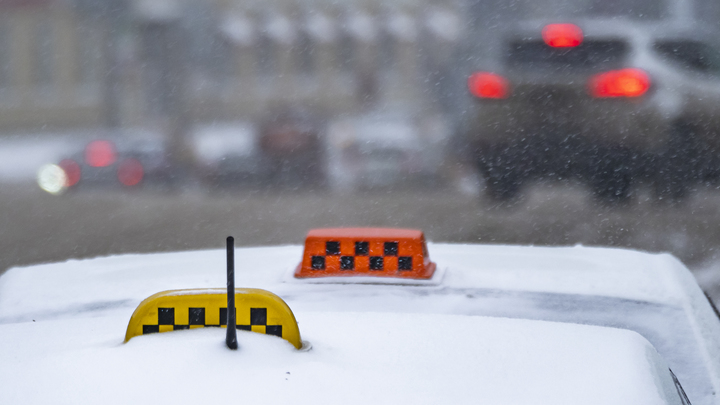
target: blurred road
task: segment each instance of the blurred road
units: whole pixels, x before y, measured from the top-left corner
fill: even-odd
[[[238,245],[301,244],[308,229],[316,227],[357,225],[423,228],[431,242],[453,242],[570,245],[576,244],[629,247],[656,252],[669,251],[679,257],[694,270],[699,280],[715,297],[720,298],[720,227],[716,221],[720,216],[720,190],[700,190],[681,207],[656,205],[642,189],[629,207],[613,208],[597,205],[582,186],[570,184],[537,185],[511,206],[497,206],[486,200],[451,190],[375,192],[350,196],[333,195],[327,192],[304,192],[256,190],[206,194],[198,188],[174,194],[152,193],[89,192],[60,196],[49,195],[31,184],[2,184],[0,188],[0,274],[10,267],[35,263],[127,253],[222,248],[225,236],[233,234]]]

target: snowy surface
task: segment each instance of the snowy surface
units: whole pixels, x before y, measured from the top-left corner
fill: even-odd
[[[431,259],[444,271],[448,269],[441,284],[446,287],[492,289],[594,295],[681,305],[687,298],[681,285],[675,280],[677,268],[684,267],[670,255],[651,255],[628,250],[591,248],[556,248],[500,246],[438,245],[430,244]],[[203,251],[120,256],[40,265],[11,269],[0,280],[0,319],[27,313],[42,312],[104,302],[127,300],[134,306],[147,296],[162,290],[189,288],[211,288],[225,285],[224,272],[225,260],[224,251]],[[297,284],[309,284],[299,280],[288,282],[288,276],[301,260],[302,246],[285,246],[281,247],[237,249],[237,285],[290,293],[298,290]]]
[[[437,352],[444,358],[475,359],[488,354],[474,343],[489,330],[494,333],[506,326],[488,328],[486,322],[498,322],[470,314],[614,326],[638,331],[653,344],[681,379],[694,405],[718,404],[720,349],[720,326],[689,271],[671,255],[655,255],[625,250],[576,247],[564,248],[429,244],[430,256],[444,272],[434,285],[421,286],[355,284],[352,277],[344,284],[320,284],[287,278],[301,259],[302,246],[236,249],[236,286],[268,289],[284,298],[296,314],[303,339],[311,342],[314,349],[304,357],[269,337],[244,336],[248,349],[222,361],[222,337],[211,331],[166,334],[171,340],[154,336],[137,338],[129,345],[120,345],[131,313],[143,298],[167,289],[224,287],[225,256],[222,250],[111,257],[10,269],[0,280],[0,358],[12,360],[0,366],[0,382],[10,373],[23,382],[36,372],[40,381],[49,380],[69,398],[75,398],[72,373],[57,375],[68,367],[83,376],[87,369],[109,369],[89,378],[101,378],[104,372],[123,383],[105,388],[120,402],[132,398],[120,392],[130,384],[143,384],[143,397],[155,398],[155,382],[197,377],[201,387],[219,387],[199,390],[205,395],[216,395],[223,380],[192,371],[197,366],[236,361],[258,365],[265,393],[275,393],[283,403],[284,372],[297,370],[298,375],[323,375],[322,382],[307,391],[308,397],[340,381],[367,381],[369,389],[394,401],[420,391],[428,403],[456,401],[454,396],[442,401],[440,395],[469,374],[475,376],[489,371],[479,369],[479,361],[466,361],[462,367],[442,373],[437,372],[452,361],[435,363]],[[537,384],[553,388],[531,396],[547,402],[578,402],[582,384],[567,384],[571,392],[562,397],[560,388],[546,378]],[[604,385],[605,395],[591,393],[592,400],[636,402],[635,394],[624,389],[615,392]],[[582,338],[583,365],[613,356],[584,344],[600,344],[595,340]],[[455,389],[463,399],[489,395],[477,386],[464,384]],[[561,374],[569,361],[558,358],[558,369],[543,374],[559,381],[571,381]],[[412,360],[400,355],[409,341],[423,356]],[[268,352],[277,352],[268,365],[242,356],[263,357]],[[40,345],[33,338],[53,340],[38,356],[32,354]],[[501,367],[488,369],[501,376],[524,374]],[[514,394],[502,393],[517,404],[530,402]],[[654,397],[643,394],[641,403],[656,403]],[[233,368],[238,379],[252,372]],[[394,391],[387,381],[402,385],[404,391]],[[624,375],[619,365],[613,363],[614,376]],[[513,334],[497,340],[519,342]],[[551,344],[555,338],[540,339],[536,344]],[[437,387],[416,383],[430,378]],[[304,388],[299,386],[286,391],[298,395]],[[331,390],[325,403],[336,403]],[[102,386],[91,382],[98,396]],[[49,399],[36,392],[38,402]],[[348,347],[344,333],[353,336]],[[288,363],[297,368],[280,371]],[[534,329],[528,336],[539,336]],[[637,358],[626,354],[619,358]]]
[[[670,385],[668,373],[650,345],[634,332],[596,327],[478,317],[325,312],[303,314],[300,318],[303,337],[314,345],[309,352],[299,352],[279,338],[244,332],[239,333],[240,350],[233,353],[224,347],[224,330],[208,329],[137,337],[122,345],[123,317],[119,316],[4,325],[0,339],[0,380],[3,384],[3,402],[29,404],[42,403],[65,404],[100,403],[115,404],[202,403],[240,400],[257,404],[320,403],[325,404],[408,403],[476,403],[480,399],[493,403],[515,404],[602,405],[611,404],[646,405],[676,403],[676,398],[663,398]]]

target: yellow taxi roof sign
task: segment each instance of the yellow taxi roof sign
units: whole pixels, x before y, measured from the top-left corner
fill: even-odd
[[[208,327],[227,327],[227,290],[220,289],[192,289],[164,291],[153,295],[141,302],[131,317],[126,331],[125,342],[136,336],[154,333]],[[289,306],[278,296],[265,290],[255,289],[235,288],[236,329],[273,335],[285,339],[298,349],[302,348],[302,343],[297,322]]]

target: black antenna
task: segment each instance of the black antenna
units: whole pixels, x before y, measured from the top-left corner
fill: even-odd
[[[234,272],[234,238],[228,235],[227,240],[227,320],[226,343],[227,347],[232,350],[236,350],[238,348],[236,326]]]

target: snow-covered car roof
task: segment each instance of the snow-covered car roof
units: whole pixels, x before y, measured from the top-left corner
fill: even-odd
[[[208,125],[195,128],[192,138],[193,148],[197,159],[204,164],[210,164],[218,161],[230,155],[243,156],[249,156],[257,153],[258,145],[258,132],[256,127],[248,122],[235,122],[222,125]]]
[[[436,288],[478,288],[500,290],[601,296],[679,306],[686,305],[699,290],[692,276],[682,263],[669,254],[648,254],[630,250],[581,247],[541,247],[482,245],[430,244],[430,255],[445,272],[435,283]],[[10,269],[0,279],[0,319],[17,318],[101,302],[126,301],[128,306],[136,306],[142,299],[160,290],[187,288],[210,288],[224,285],[225,255],[214,250],[115,256],[37,265]],[[302,246],[278,246],[274,247],[240,248],[237,254],[238,286],[249,286],[282,292],[307,291],[314,288],[312,284],[294,279],[290,276],[302,257]],[[368,290],[381,288],[369,285]]]
[[[635,330],[648,339],[677,375],[694,405],[717,404],[720,324],[685,266],[668,254],[655,255],[625,250],[577,247],[561,248],[430,244],[429,251],[439,270],[427,284],[398,281],[390,284],[330,283],[326,280],[298,280],[291,277],[303,254],[300,246],[236,249],[236,286],[267,289],[282,297],[295,312],[303,338],[314,346],[309,353],[296,353],[283,341],[269,337],[240,334],[239,342],[247,348],[231,354],[223,353],[222,334],[218,329],[137,337],[123,345],[124,330],[133,311],[142,299],[166,289],[223,287],[225,258],[221,251],[209,251],[119,256],[11,269],[0,278],[0,356],[0,381],[10,382],[11,394],[30,402],[57,402],[57,398],[71,398],[68,403],[109,394],[120,402],[145,398],[224,398],[218,388],[239,380],[234,397],[241,398],[244,390],[256,402],[268,395],[266,402],[286,403],[291,396],[333,404],[338,394],[353,397],[343,402],[392,402],[422,393],[421,401],[435,403],[465,395],[505,402],[578,402],[582,383],[557,383],[592,377],[615,383],[635,366],[648,369],[648,344],[631,332],[576,325],[581,323]],[[585,402],[659,403],[657,389],[649,395],[646,384],[634,379],[634,385],[617,390],[601,382]],[[20,393],[32,377],[52,388]],[[564,325],[484,318],[476,315],[564,322]],[[515,374],[529,389],[512,393],[510,379]],[[198,392],[175,392],[178,385],[192,386],[197,380]],[[509,359],[519,352],[529,356],[526,364]],[[583,366],[571,366],[571,358],[582,359]],[[367,382],[369,397],[358,394]],[[488,339],[486,350],[478,342]],[[383,392],[389,400],[373,396]],[[358,395],[346,394],[356,388]],[[315,385],[306,383],[316,377]]]
[[[309,312],[300,316],[304,335],[314,345],[311,351],[299,352],[282,339],[249,332],[239,332],[240,349],[234,353],[223,346],[223,330],[212,328],[145,336],[120,345],[116,336],[122,329],[123,316],[75,318],[3,325],[0,339],[3,362],[0,368],[4,402],[29,404],[40,403],[62,404],[103,403],[107,404],[218,403],[233,401],[261,404],[316,403],[326,404],[405,403],[473,403],[480,398],[495,403],[574,405],[578,403],[593,404],[663,405],[680,403],[666,367],[650,344],[636,333],[617,329],[534,321],[450,315],[419,314]]]
[[[418,143],[420,140],[418,132],[411,121],[406,119],[390,118],[376,119],[378,118],[366,118],[362,119],[342,119],[331,123],[328,133],[332,144],[344,145],[355,142],[366,147],[401,149],[407,149],[414,150],[418,148]]]

